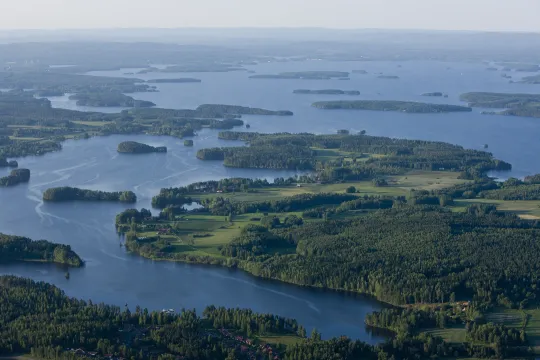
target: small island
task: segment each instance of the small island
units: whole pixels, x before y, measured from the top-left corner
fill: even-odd
[[[434,97],[442,97],[444,94],[441,92],[429,92],[421,94],[421,96]]]
[[[163,79],[152,79],[147,81],[147,83],[155,83],[159,84],[164,83],[198,83],[202,82],[202,80],[193,78],[165,78]]]
[[[365,70],[352,70],[352,73],[366,75],[364,74],[368,74],[369,73]]]
[[[117,202],[134,203],[138,200],[136,196],[132,191],[114,192],[109,192],[93,190],[82,189],[71,187],[58,187],[47,189],[43,194],[43,200],[47,202],[85,201],[104,201]]]
[[[4,187],[8,186],[12,186],[16,185],[20,183],[28,182],[30,179],[30,170],[28,169],[24,169],[20,168],[22,169],[16,169],[12,170],[10,174],[7,176],[0,178],[0,186]]]
[[[349,78],[349,72],[333,71],[301,71],[297,72],[284,72],[276,74],[269,74],[253,75],[248,78],[255,79],[308,79],[323,80],[327,80],[335,78]]]
[[[118,92],[89,92],[87,93],[78,93],[70,96],[69,100],[76,100],[76,104],[80,106],[101,107],[127,107],[144,108],[156,106],[153,102],[141,100],[136,100],[131,97]]]
[[[188,147],[192,147],[194,144],[193,140],[184,140],[184,146]]]
[[[0,263],[19,262],[45,262],[54,263],[76,267],[81,267],[84,263],[80,257],[67,245],[56,244],[45,240],[34,241],[25,237],[15,236],[0,234]]]
[[[383,79],[399,79],[399,76],[393,75],[380,75],[376,78]]]
[[[314,90],[302,89],[298,89],[293,91],[294,94],[314,94],[335,95],[360,95],[360,91],[354,90],[344,90],[332,89]]]
[[[523,78],[519,83],[532,84],[540,84],[540,75],[536,75],[534,76],[528,76]]]
[[[14,160],[8,161],[7,159],[0,157],[0,168],[3,167],[9,167],[14,168],[18,167],[18,162]]]
[[[65,94],[63,91],[55,89],[40,89],[38,90],[37,90],[33,93],[38,97],[53,97],[64,96]]]
[[[326,109],[330,110],[339,109],[369,110],[376,111],[396,111],[410,113],[437,113],[460,112],[469,112],[473,110],[469,107],[444,104],[436,104],[416,102],[398,101],[354,100],[348,101],[322,101],[313,103],[312,106],[321,109]]]
[[[149,153],[167,153],[167,148],[163,146],[158,147],[154,147],[149,145],[133,141],[126,141],[119,144],[117,150],[120,153],[140,154]]]

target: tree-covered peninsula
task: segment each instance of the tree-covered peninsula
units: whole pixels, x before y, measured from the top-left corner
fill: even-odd
[[[316,108],[329,110],[340,109],[365,110],[378,111],[396,111],[410,113],[437,113],[460,112],[469,112],[473,110],[469,107],[459,106],[458,105],[438,104],[415,102],[384,100],[352,100],[344,101],[321,101],[313,103],[312,106]]]
[[[25,237],[6,235],[0,233],[0,263],[4,263],[24,261],[48,262],[77,267],[83,266],[83,262],[79,256],[71,249],[69,245],[63,245],[57,244],[44,240],[34,241]]]
[[[540,117],[540,95],[536,94],[510,93],[471,92],[469,93],[465,93],[460,96],[460,100],[468,102],[468,106],[475,107],[501,109],[505,110],[483,113],[491,114],[511,116]]]
[[[0,178],[0,186],[12,186],[16,185],[20,183],[28,182],[30,179],[30,170],[21,168],[19,169],[15,169],[11,171],[9,175],[4,177]]]
[[[296,79],[319,80],[329,80],[335,78],[349,78],[349,72],[335,71],[299,71],[297,72],[284,72],[277,74],[267,74],[253,75],[249,77],[252,79]]]
[[[350,90],[328,89],[316,90],[302,89],[298,89],[293,91],[294,94],[312,94],[333,95],[360,95],[360,91],[354,90]]]
[[[132,107],[139,108],[152,107],[156,105],[152,102],[143,100],[136,100],[129,96],[116,92],[86,92],[84,93],[78,93],[70,96],[70,100],[76,100],[77,105],[81,106],[102,107]]]
[[[133,141],[126,141],[119,144],[117,150],[120,153],[140,154],[147,153],[167,153],[167,148],[163,146],[156,147],[142,143],[137,142]]]
[[[194,78],[163,78],[159,79],[152,79],[147,81],[147,83],[157,84],[178,83],[198,83],[202,82],[202,80]]]
[[[247,168],[293,169],[306,170],[324,169],[319,175],[321,179],[330,180],[345,179],[352,180],[372,177],[378,174],[395,174],[412,169],[455,171],[464,172],[463,176],[468,177],[491,170],[509,170],[512,165],[493,158],[492,154],[482,151],[465,149],[459,146],[441,142],[399,139],[362,135],[349,135],[345,134],[325,135],[279,133],[275,134],[263,134],[251,132],[220,132],[219,138],[229,140],[242,140],[250,142],[248,147],[201,148],[197,153],[197,157],[202,160],[223,160],[225,166]],[[343,153],[348,155],[353,161],[340,161]]]
[[[136,194],[131,191],[115,192],[109,192],[93,190],[82,189],[71,187],[58,187],[47,189],[43,194],[43,200],[49,202],[83,201],[109,201],[116,202],[135,203],[137,200]]]
[[[235,115],[269,115],[288,116],[292,116],[293,112],[286,110],[280,110],[276,111],[263,109],[259,108],[254,108],[242,106],[234,105],[212,104],[204,104],[199,106],[198,106],[196,110],[203,113],[213,114],[218,113],[218,114]]]

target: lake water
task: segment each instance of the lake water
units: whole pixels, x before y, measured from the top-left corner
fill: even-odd
[[[20,166],[32,169],[31,183],[0,190],[0,201],[5,205],[0,208],[0,232],[69,244],[88,262],[85,268],[71,270],[71,279],[64,279],[64,270],[53,265],[27,264],[0,266],[0,273],[10,273],[56,284],[71,296],[133,307],[137,304],[150,309],[175,308],[202,308],[211,304],[233,307],[248,307],[260,312],[268,312],[295,318],[309,329],[316,327],[325,337],[346,335],[373,343],[382,339],[367,332],[363,324],[364,315],[383,306],[368,298],[310,289],[254,278],[242,272],[213,267],[151,261],[126,253],[114,229],[114,216],[129,205],[97,203],[44,204],[41,200],[42,192],[49,187],[66,185],[108,191],[133,189],[139,198],[137,207],[150,207],[150,199],[163,187],[185,185],[193,182],[228,177],[246,177],[269,178],[294,175],[294,173],[263,170],[227,169],[219,162],[201,162],[194,157],[197,149],[205,147],[243,145],[239,142],[227,142],[217,139],[217,131],[203,130],[194,139],[194,148],[183,147],[183,140],[168,137],[132,136],[113,136],[66,142],[62,151],[35,158],[18,159]],[[222,103],[274,109],[292,110],[296,115],[289,117],[247,116],[243,119],[251,125],[250,131],[335,133],[339,129],[364,130],[373,135],[446,141],[481,150],[486,142],[495,156],[514,164],[513,172],[496,175],[503,177],[540,173],[540,161],[536,158],[540,152],[540,119],[480,115],[481,108],[469,113],[435,114],[412,114],[360,111],[325,111],[309,107],[313,101],[335,99],[392,99],[459,104],[459,94],[469,91],[519,92],[539,92],[540,86],[508,83],[498,72],[486,71],[483,64],[426,62],[389,62],[333,62],[312,61],[262,64],[249,68],[261,74],[306,70],[368,70],[368,75],[351,74],[351,80],[272,80],[250,79],[247,72],[131,75],[146,80],[156,78],[193,77],[202,79],[202,83],[158,84],[159,93],[136,93],[134,98],[152,101],[162,108],[193,108],[204,103]],[[167,154],[123,155],[116,152],[117,143],[132,140],[169,147]],[[361,96],[293,95],[292,91],[299,88],[361,90]],[[82,110],[66,97],[52,98],[53,106]],[[133,70],[123,70],[91,73],[95,75],[121,76]],[[422,92],[447,92],[448,98],[421,97]],[[400,76],[399,80],[378,79],[376,73]],[[7,173],[8,169],[0,169],[0,175]]]

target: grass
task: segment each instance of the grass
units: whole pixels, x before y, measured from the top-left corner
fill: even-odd
[[[507,326],[519,329],[524,328],[531,345],[537,348],[537,354],[540,347],[540,309],[535,309],[520,310],[514,309],[499,309],[494,312],[487,315],[487,321],[495,323],[501,323]]]
[[[233,223],[231,224],[226,221],[224,216],[220,216],[201,214],[189,214],[177,218],[174,222],[177,224],[178,234],[170,235],[160,235],[161,240],[166,240],[169,244],[164,251],[174,253],[188,253],[192,255],[205,256],[210,256],[223,258],[218,247],[228,244],[236,237],[240,235],[242,229],[248,224],[260,224],[259,220],[250,220],[254,218],[260,218],[263,214],[248,214],[238,215],[233,218]],[[152,237],[156,236],[156,231],[143,231],[137,233],[138,237]],[[294,214],[301,217],[301,213],[291,213],[268,214],[271,216],[278,216],[282,222],[286,216]],[[283,249],[271,249],[270,252],[288,253],[295,249]]]
[[[258,337],[259,341],[275,346],[279,344],[287,346],[292,346],[304,340],[300,337],[296,335],[285,335],[279,334],[281,335],[266,335]]]
[[[466,341],[466,330],[463,326],[459,327],[454,327],[442,329],[432,329],[425,331],[435,336],[439,336],[443,338],[445,342],[454,343],[462,343]]]
[[[466,207],[475,204],[492,204],[496,206],[498,210],[513,213],[524,219],[540,219],[540,200],[502,200],[480,199],[462,199],[458,200],[455,200],[455,204],[452,211],[464,211]]]
[[[103,126],[111,122],[95,121],[71,121],[74,123],[79,125],[90,126],[96,126],[98,127]]]
[[[12,140],[29,141],[36,141],[41,140],[44,138],[28,137],[18,137],[10,136],[8,137]]]
[[[293,186],[269,187],[260,189],[256,189],[252,192],[240,192],[236,193],[193,195],[194,198],[198,199],[209,198],[217,196],[223,196],[235,201],[255,201],[276,200],[300,194],[313,193],[345,193],[346,188],[353,186],[357,189],[357,195],[405,196],[412,189],[419,189],[432,190],[446,187],[465,182],[467,180],[459,180],[457,172],[434,172],[416,171],[400,176],[387,177],[390,186],[378,187],[374,186],[371,181],[364,181],[330,184],[301,184],[301,187]]]

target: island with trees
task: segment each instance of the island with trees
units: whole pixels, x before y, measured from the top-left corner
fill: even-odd
[[[8,176],[2,177],[0,179],[0,186],[13,186],[18,184],[21,183],[29,182],[30,178],[30,170],[21,168],[20,169],[16,169],[12,170]]]
[[[511,70],[518,72],[536,72],[540,71],[540,65],[536,64],[525,63],[507,62],[496,62],[495,65],[503,67],[503,71],[513,71]]]
[[[212,104],[204,104],[197,107],[197,111],[203,113],[212,114],[237,115],[267,115],[288,116],[292,116],[293,112],[286,110],[280,110],[276,111],[263,109],[259,108],[254,108],[242,106],[234,105]]]
[[[540,84],[540,75],[532,75],[534,76],[529,76],[522,78],[519,82],[519,83],[532,84]]]
[[[447,97],[449,96],[441,92],[428,92],[426,93],[421,94],[421,96],[432,97]]]
[[[349,72],[335,71],[300,71],[296,72],[284,72],[277,74],[263,74],[253,75],[248,78],[255,79],[296,79],[319,80],[327,80],[339,78],[349,78]]]
[[[473,92],[465,93],[460,96],[460,100],[468,102],[469,106],[474,107],[504,109],[500,111],[484,112],[486,114],[491,114],[511,116],[540,117],[540,95],[536,94],[510,93]]]
[[[359,74],[364,75],[369,73],[365,70],[352,70],[352,73],[357,74]]]
[[[0,263],[19,262],[23,261],[30,262],[44,262],[55,263],[75,267],[81,267],[84,263],[79,256],[71,249],[69,245],[63,245],[57,244],[44,240],[34,241],[25,237],[6,235],[0,233]]]
[[[316,108],[329,110],[340,109],[362,110],[381,111],[395,111],[409,113],[437,113],[460,112],[471,112],[472,108],[463,106],[444,104],[438,104],[403,101],[381,100],[351,100],[347,101],[344,100],[340,101],[321,101],[313,103],[312,106]]]
[[[0,167],[9,167],[14,168],[18,167],[18,162],[14,160],[8,160],[5,158],[0,157]],[[0,139],[4,144],[9,142],[9,138],[5,138],[7,139]]]
[[[116,92],[87,92],[85,93],[78,93],[70,96],[69,100],[76,100],[77,105],[81,106],[102,107],[134,107],[138,108],[151,107],[157,105],[152,102],[143,100],[136,100],[129,96]]]
[[[202,82],[202,80],[194,78],[163,78],[159,79],[152,79],[147,81],[147,83],[157,84],[178,83],[198,83]]]
[[[184,140],[184,146],[188,147],[192,147],[194,144],[193,140]]]
[[[378,76],[377,77],[377,78],[382,79],[399,79],[399,76],[393,75],[380,75]]]
[[[140,154],[151,153],[167,153],[167,148],[163,146],[156,147],[142,143],[137,142],[133,141],[126,141],[120,143],[117,148],[118,153]]]
[[[107,201],[116,202],[135,203],[137,199],[136,195],[131,191],[109,192],[94,190],[90,190],[71,187],[64,187],[48,188],[43,194],[43,201],[50,202],[84,201]]]
[[[293,91],[294,94],[313,94],[334,95],[360,95],[360,91],[354,90],[348,90],[330,89],[314,90],[302,89],[298,89]]]

